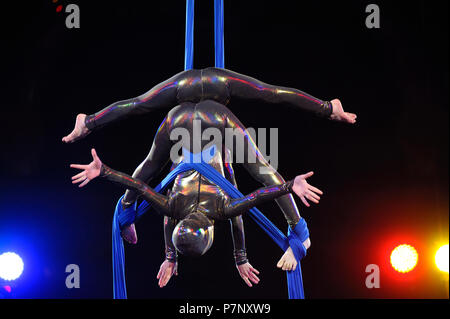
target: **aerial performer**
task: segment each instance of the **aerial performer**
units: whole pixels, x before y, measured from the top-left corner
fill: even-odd
[[[296,89],[270,85],[226,69],[208,68],[201,70],[192,70],[184,71],[158,85],[139,97],[117,102],[94,114],[89,115],[81,114],[77,115],[75,127],[71,133],[63,138],[64,143],[72,143],[109,124],[132,115],[141,115],[157,109],[172,108],[159,128],[148,156],[133,173],[133,178],[147,183],[155,177],[170,160],[171,147],[180,141],[170,139],[170,132],[179,127],[192,131],[195,119],[199,121],[202,129],[214,127],[223,132],[225,128],[237,129],[243,136],[246,144],[244,148],[245,153],[244,158],[255,157],[256,163],[242,163],[252,177],[266,186],[283,185],[286,181],[264,158],[242,124],[226,106],[233,97],[256,100],[268,103],[278,103],[292,106],[302,110],[309,111],[326,118],[355,124],[356,115],[344,111],[339,100],[323,101]],[[215,196],[217,190],[208,187],[211,183],[199,173],[193,170],[180,174],[171,192],[172,196],[183,191],[183,187],[198,190],[201,195],[217,204]],[[166,260],[162,266],[163,274],[167,281],[176,270],[176,252],[169,238],[178,223],[173,214],[166,213],[165,227],[166,239]],[[294,228],[301,218],[292,196],[287,192],[282,196],[274,196],[284,215],[290,227]],[[224,149],[225,142],[217,146],[217,153],[210,162],[220,173],[224,174],[224,164],[232,162],[224,160],[231,151]],[[137,189],[129,187],[121,201],[121,205],[126,209],[134,205],[138,195]],[[277,265],[284,270],[293,270],[296,264],[291,251],[287,250]],[[136,239],[134,223],[122,228],[122,235],[132,242]],[[259,281],[256,270],[249,265],[245,276],[255,283]],[[84,186],[90,181],[87,172],[82,172],[73,180]],[[211,140],[191,141],[182,147],[191,152],[195,143],[201,142],[201,151]],[[299,197],[307,207],[307,199],[315,202],[319,200],[313,191]],[[200,199],[199,194],[193,191],[189,196],[198,201],[189,202],[189,207],[198,209]],[[305,247],[310,245],[309,238],[305,242]],[[243,252],[245,264],[247,264],[246,256]],[[240,213],[228,218],[239,217]],[[172,199],[171,203],[180,202]],[[204,208],[205,212],[212,209]],[[237,152],[232,150],[233,155]]]
[[[323,101],[297,89],[266,84],[253,78],[219,67],[196,70],[185,66],[186,70],[157,85],[143,95],[114,103],[93,115],[77,114],[74,130],[62,139],[64,143],[72,143],[105,126],[133,115],[139,115],[162,109],[170,110],[158,129],[148,156],[137,168],[131,177],[103,165],[93,150],[93,162],[88,165],[75,164],[71,166],[84,170],[73,177],[73,182],[84,186],[99,175],[128,189],[117,204],[113,225],[113,259],[115,298],[126,298],[123,259],[123,247],[120,236],[130,243],[136,243],[137,237],[134,223],[150,205],[164,216],[164,226],[166,258],[158,274],[159,284],[162,288],[177,271],[177,252],[188,255],[202,255],[210,248],[213,241],[214,221],[231,220],[236,265],[242,278],[250,286],[259,282],[258,271],[249,264],[246,251],[242,215],[247,211],[285,252],[276,266],[288,272],[289,298],[303,298],[303,287],[297,287],[302,275],[297,263],[305,254],[311,243],[305,221],[300,215],[291,193],[295,192],[306,206],[311,202],[318,203],[322,192],[305,181],[312,173],[303,174],[288,182],[267,162],[242,124],[226,106],[233,98],[288,105],[336,121],[355,123],[356,115],[344,111],[339,100]],[[266,187],[245,196],[238,191],[232,166],[233,158],[240,149],[244,150],[244,159],[254,158],[254,161],[240,161],[250,175]],[[275,200],[281,209],[289,226],[287,238],[254,207],[269,200]],[[173,162],[171,173],[154,190],[147,185],[169,162]],[[196,139],[194,131],[197,122],[204,132],[209,129],[217,129],[221,138]],[[224,139],[226,129],[232,129],[237,135],[230,148]],[[182,128],[190,134],[187,141],[173,133]],[[182,145],[182,154],[174,155],[173,147]],[[173,185],[166,195],[160,193],[173,181]],[[196,165],[190,160],[200,154],[200,163]],[[145,201],[138,207],[137,200],[140,195]],[[243,141],[244,147],[239,147],[239,141]]]

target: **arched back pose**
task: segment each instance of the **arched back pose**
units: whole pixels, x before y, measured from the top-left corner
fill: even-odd
[[[344,112],[338,99],[328,102],[313,97],[299,90],[283,87],[269,85],[252,78],[225,69],[210,68],[202,70],[190,70],[179,73],[170,79],[156,86],[148,92],[139,97],[115,103],[95,114],[87,116],[83,114],[78,114],[74,130],[67,136],[63,138],[63,142],[72,142],[87,135],[92,131],[115,121],[134,114],[143,114],[156,109],[169,108],[179,104],[169,115],[158,131],[166,131],[168,127],[181,119],[187,118],[191,120],[201,104],[204,116],[199,118],[211,120],[211,123],[206,123],[205,127],[225,125],[221,116],[216,116],[215,110],[222,106],[221,112],[226,109],[225,105],[234,97],[258,100],[270,103],[282,103],[306,110],[331,119],[351,123],[355,123],[356,115]],[[132,177],[145,181],[152,179],[169,159],[168,152],[169,144],[158,142],[160,134],[156,135],[152,149],[147,157],[134,173]],[[286,181],[274,170],[267,174],[259,174],[260,167],[270,167],[258,151],[257,164],[245,166],[251,175],[264,185],[280,185]],[[278,197],[277,202],[289,223],[293,228],[300,219],[300,215],[291,195]],[[130,189],[126,192],[123,202],[124,206],[130,206],[136,199],[136,191]],[[205,185],[199,173],[193,172],[192,185]],[[280,261],[281,265],[287,264],[288,256],[285,254]],[[228,123],[239,123],[235,126],[244,129],[237,119]]]

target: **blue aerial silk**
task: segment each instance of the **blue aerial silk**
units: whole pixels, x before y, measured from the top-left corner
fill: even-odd
[[[290,245],[298,262],[296,270],[287,272],[288,294],[290,299],[304,299],[302,276],[300,261],[306,254],[306,249],[302,243],[309,237],[309,233],[306,222],[302,217],[294,229],[288,228],[288,233],[287,237],[256,208],[249,209],[249,211],[251,217],[273,240],[284,252]],[[114,299],[126,299],[125,266],[123,241],[121,237],[121,228],[134,222],[139,218],[150,208],[151,204],[145,201],[142,202],[139,207],[133,206],[127,209],[123,209],[121,203],[122,196],[116,206],[113,222],[112,237],[113,243],[112,247],[113,253],[113,273]],[[203,152],[185,157],[185,161],[181,163],[172,170],[154,190],[161,192],[175,179],[177,175],[183,172],[191,170],[195,170],[225,191],[230,197],[235,198],[243,197],[244,195],[210,165],[204,161],[204,153],[211,153],[211,148]],[[215,146],[213,146],[213,154],[215,151]]]
[[[185,47],[185,56],[184,67],[186,71],[193,68],[194,45],[194,40],[193,42],[194,34],[194,0],[186,0],[186,24]]]
[[[252,218],[275,242],[284,252],[290,245],[298,262],[297,268],[293,271],[287,271],[288,294],[290,299],[304,299],[302,276],[300,261],[306,254],[306,250],[302,243],[310,236],[305,220],[301,218],[294,229],[289,228],[287,237],[256,208],[251,208],[249,212]],[[138,208],[136,203],[127,209],[123,209],[121,204],[122,196],[117,203],[113,220],[112,235],[114,299],[126,299],[125,261],[123,241],[121,235],[121,229],[125,226],[133,223],[138,219],[150,208],[151,204],[144,200]],[[202,153],[194,154],[184,152],[185,161],[176,166],[160,184],[154,189],[158,192],[162,192],[180,173],[190,170],[196,170],[225,191],[230,197],[235,198],[243,197],[243,194],[211,166],[206,162],[205,157],[212,149],[208,149]],[[215,67],[224,68],[224,25],[223,0],[214,0],[215,54]],[[185,70],[193,69],[193,56],[194,48],[193,44],[194,28],[194,0],[186,0],[186,27],[185,50]]]
[[[215,44],[215,67],[220,68],[224,68],[224,10],[224,0],[214,0],[214,28],[215,34],[214,32],[215,38],[214,36]]]

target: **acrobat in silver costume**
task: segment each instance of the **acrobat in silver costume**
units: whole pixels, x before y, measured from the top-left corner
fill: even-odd
[[[258,149],[242,124],[226,106],[232,98],[249,99],[269,103],[281,103],[314,113],[323,117],[329,117],[332,112],[331,102],[320,100],[297,89],[268,85],[253,78],[224,69],[209,68],[201,70],[189,70],[182,72],[159,84],[146,93],[136,98],[117,102],[96,113],[86,117],[85,124],[90,131],[94,131],[113,122],[129,116],[142,114],[161,109],[171,109],[159,127],[149,154],[136,170],[132,177],[103,166],[101,175],[107,179],[119,183],[127,188],[122,204],[125,208],[131,206],[140,194],[165,216],[166,259],[173,262],[177,260],[177,251],[187,254],[201,255],[211,246],[214,221],[230,219],[232,223],[235,259],[238,265],[247,262],[244,233],[241,215],[250,208],[263,202],[275,199],[280,207],[289,225],[294,228],[301,217],[291,194],[292,181],[286,183],[282,176],[270,166]],[[242,198],[232,199],[217,186],[193,169],[178,175],[172,188],[166,196],[156,192],[146,184],[153,179],[170,160],[170,153],[172,146],[180,141],[169,138],[175,128],[183,128],[192,133],[195,119],[200,121],[202,129],[216,128],[225,136],[225,129],[230,128],[243,135],[245,158],[253,157],[257,160],[253,163],[246,162],[242,163],[251,176],[266,186]],[[233,170],[230,158],[237,150],[225,148],[225,142],[215,145],[216,151],[209,161],[212,166],[236,186]],[[199,143],[201,150],[210,145],[212,140],[194,140],[190,133],[191,140],[187,143],[183,144],[183,148],[193,153],[195,143]],[[192,229],[203,236],[190,237],[187,229]],[[261,175],[262,167],[265,173]]]

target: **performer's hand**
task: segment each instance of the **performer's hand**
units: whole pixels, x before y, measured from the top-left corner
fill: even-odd
[[[354,124],[356,122],[356,118],[357,118],[356,114],[345,112],[340,101],[341,100],[335,99],[331,101],[331,102],[333,109],[333,111],[330,117],[332,120],[350,123],[350,124]]]
[[[310,206],[306,198],[313,202],[317,204],[319,203],[320,197],[319,195],[323,195],[323,192],[319,189],[313,186],[309,185],[305,180],[310,177],[315,173],[311,172],[295,177],[294,182],[292,189],[300,198],[303,203],[308,207]]]
[[[157,279],[159,279],[159,280],[158,284],[160,288],[165,287],[168,282],[172,276],[173,274],[178,275],[177,266],[177,262],[171,262],[167,260],[165,260],[160,267],[159,271],[157,275]]]
[[[254,284],[258,284],[260,280],[257,276],[258,274],[259,276],[259,271],[252,267],[250,263],[246,263],[241,265],[236,266],[238,270],[241,277],[249,287],[252,287],[252,281]]]
[[[92,149],[91,152],[93,159],[93,161],[87,165],[75,164],[71,164],[70,167],[79,169],[83,170],[82,172],[72,177],[72,183],[74,184],[82,182],[79,186],[80,187],[84,187],[87,183],[100,175],[100,171],[102,166],[102,162],[101,161],[97,155],[95,149]]]
[[[88,128],[87,128],[85,124],[86,114],[78,114],[76,118],[75,126],[72,132],[68,135],[62,138],[62,141],[66,143],[72,143],[87,136],[90,132]]]

